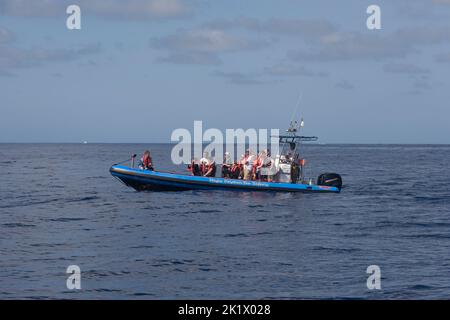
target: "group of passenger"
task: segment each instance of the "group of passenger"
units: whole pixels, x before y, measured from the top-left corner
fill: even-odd
[[[262,181],[272,182],[277,172],[275,168],[275,162],[270,155],[269,150],[263,150],[257,155],[248,149],[245,152],[238,161],[233,161],[229,152],[225,152],[222,167],[221,175],[223,178]],[[212,177],[216,177],[217,166],[215,161],[209,157],[208,153],[204,151],[203,156],[200,160],[194,158],[188,166],[188,170],[195,176]],[[139,162],[139,168],[142,170],[154,170],[152,158],[149,150],[145,150]],[[287,162],[287,157],[281,155],[280,163]],[[304,160],[302,159],[301,167],[304,165]]]
[[[208,153],[204,151],[203,157],[198,161],[198,160],[194,158],[192,160],[190,165],[188,165],[188,170],[195,176],[215,177],[216,175],[216,164],[214,160],[210,158]]]
[[[272,182],[274,173],[273,170],[274,166],[274,162],[270,155],[268,150],[263,150],[257,155],[253,154],[251,150],[247,150],[241,157],[239,161],[234,161],[232,160],[229,152],[225,152],[222,167],[221,175],[223,178],[249,180],[258,180]],[[194,158],[188,168],[194,176],[216,177],[216,164],[214,160],[210,158],[206,151],[200,161]]]
[[[238,162],[234,164],[234,165],[239,172],[238,179],[249,180],[255,180],[266,181],[271,182],[273,178],[274,172],[274,160],[271,158],[268,150],[261,151],[258,155],[254,154],[251,150],[247,150]]]

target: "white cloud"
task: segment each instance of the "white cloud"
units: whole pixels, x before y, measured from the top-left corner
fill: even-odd
[[[218,65],[222,63],[218,55],[217,54],[200,52],[188,52],[182,53],[172,52],[166,56],[157,58],[157,61],[166,63],[181,64],[186,64],[207,65]]]
[[[420,67],[412,64],[406,63],[392,63],[384,65],[383,70],[386,72],[393,73],[414,74],[426,74],[430,73],[430,70],[425,68]]]
[[[435,61],[441,63],[450,63],[450,52],[448,53],[442,53],[435,56]]]
[[[254,49],[262,44],[261,43],[240,39],[228,34],[221,30],[209,29],[197,29],[199,30],[180,31],[176,34],[152,39],[151,43],[153,47],[157,48],[180,51],[199,52],[219,53],[224,52],[245,50]]]
[[[99,43],[94,43],[71,49],[50,49],[40,48],[26,49],[9,46],[0,45],[0,74],[7,75],[11,75],[11,70],[16,69],[33,67],[52,62],[67,61],[71,61],[82,58],[87,55],[91,55],[100,52],[101,48]]]
[[[229,72],[217,71],[213,74],[218,77],[225,78],[229,83],[241,85],[256,85],[268,83],[266,82],[261,80],[255,75],[245,73],[237,72]]]
[[[194,30],[179,30],[176,34],[150,39],[150,46],[156,49],[167,51],[168,55],[159,59],[166,62],[183,63],[214,64],[220,63],[219,55],[224,53],[259,49],[267,44],[259,41],[253,41],[244,39],[228,34],[224,30],[212,29],[196,29]]]
[[[341,80],[335,84],[335,87],[340,89],[349,90],[354,89],[354,85],[353,85],[349,82],[346,80]]]
[[[380,60],[392,58],[403,58],[411,54],[419,52],[423,47],[450,43],[450,29],[446,26],[425,26],[421,27],[407,28],[400,29],[387,35],[383,35],[372,33],[348,32],[335,32],[329,35],[322,37],[307,50],[299,50],[288,54],[294,60],[333,61],[342,60]]]
[[[2,27],[0,27],[0,44],[8,43],[14,41],[15,39],[15,37],[13,33],[7,29]]]
[[[82,14],[89,14],[101,17],[109,18],[132,19],[165,18],[175,18],[185,16],[189,11],[189,7],[179,0],[78,0],[74,2],[82,8]],[[69,5],[75,3],[71,0],[40,0],[36,1],[24,0],[1,0],[0,5],[0,15],[18,16],[27,17],[44,17],[55,16],[65,14],[65,8]]]
[[[336,27],[328,21],[320,20],[287,19],[275,19],[261,20],[249,18],[239,18],[230,20],[220,19],[203,24],[208,27],[223,29],[239,28],[260,33],[265,33],[283,36],[291,36],[302,37],[306,39],[312,39],[325,36],[336,31]]]
[[[277,76],[279,77],[290,76],[319,77],[324,77],[328,75],[323,72],[316,72],[309,69],[303,66],[299,66],[283,63],[281,63],[264,69],[264,73],[270,76]]]

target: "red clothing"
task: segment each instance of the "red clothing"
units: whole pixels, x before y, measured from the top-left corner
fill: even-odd
[[[146,155],[145,154],[142,161],[144,169],[151,169],[153,168],[152,161],[151,157]]]

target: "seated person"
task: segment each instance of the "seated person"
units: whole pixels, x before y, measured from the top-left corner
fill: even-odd
[[[216,173],[216,165],[214,160],[213,159],[207,167],[206,171],[203,176],[208,177],[215,177]]]
[[[142,170],[149,170],[153,171],[154,170],[152,160],[151,155],[149,150],[145,150],[142,157],[140,160],[139,164],[139,168]]]
[[[231,171],[233,163],[232,163],[229,152],[225,152],[225,154],[222,166],[222,177],[225,178],[230,178],[231,176]]]
[[[191,171],[192,175],[197,176],[201,176],[202,174],[200,168],[200,167],[197,160],[195,159],[194,158],[189,166],[188,164],[188,170]]]
[[[210,160],[208,152],[204,152],[203,155],[203,156],[200,160],[200,168],[202,175],[205,175],[211,162],[211,158]]]
[[[239,179],[241,174],[241,167],[239,163],[234,162],[231,168],[230,177],[232,179]]]

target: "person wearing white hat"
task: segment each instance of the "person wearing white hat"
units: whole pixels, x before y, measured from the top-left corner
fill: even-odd
[[[211,162],[211,159],[209,157],[209,153],[204,151],[203,156],[200,160],[200,168],[203,176],[206,172],[207,172]]]

